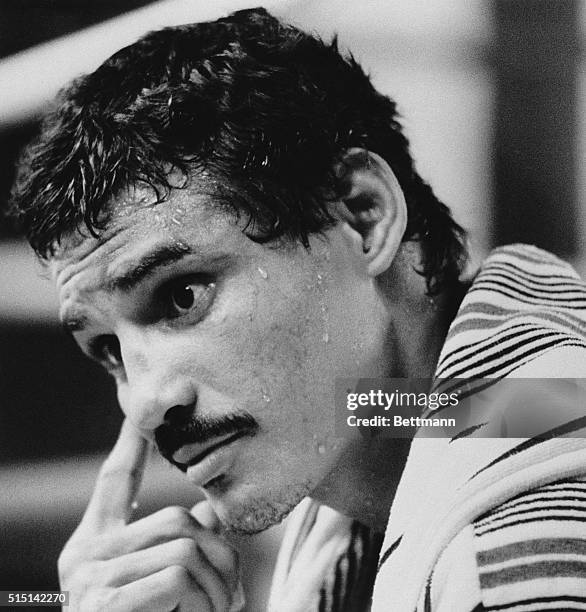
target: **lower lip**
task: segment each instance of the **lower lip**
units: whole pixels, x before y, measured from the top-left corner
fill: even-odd
[[[219,447],[204,457],[201,461],[187,469],[186,476],[192,483],[200,487],[204,487],[211,481],[228,472],[232,466],[236,457],[238,443],[242,441],[243,437],[239,437]]]

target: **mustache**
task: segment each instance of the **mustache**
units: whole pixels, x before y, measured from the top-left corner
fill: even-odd
[[[180,419],[175,418],[167,421],[155,430],[155,442],[159,452],[164,458],[183,472],[187,471],[187,466],[172,459],[175,452],[185,445],[196,443],[205,443],[217,437],[239,433],[245,433],[252,436],[259,430],[259,424],[253,416],[243,410],[226,416],[218,417],[196,415],[192,413]]]

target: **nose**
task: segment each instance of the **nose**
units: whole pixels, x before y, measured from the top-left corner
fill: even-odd
[[[175,410],[194,411],[197,399],[197,394],[192,377],[188,375],[185,365],[185,352],[174,347],[173,343],[163,338],[151,335],[147,336],[135,332],[119,334],[120,347],[126,375],[125,380],[118,387],[118,397],[122,410],[133,424],[148,436],[159,426],[164,423],[169,412]]]

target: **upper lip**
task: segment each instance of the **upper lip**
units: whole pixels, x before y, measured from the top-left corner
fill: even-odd
[[[189,467],[195,465],[219,447],[225,444],[229,443],[246,434],[246,431],[240,431],[218,437],[204,443],[197,443],[187,444],[183,446],[173,454],[173,462]]]

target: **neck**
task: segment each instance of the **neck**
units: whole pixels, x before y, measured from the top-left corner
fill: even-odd
[[[369,439],[365,437],[358,440],[354,440],[346,446],[335,468],[330,474],[313,492],[311,497],[349,517],[353,518],[381,533],[385,530],[389,512],[408,455],[410,439],[391,439],[387,438]]]
[[[387,361],[389,365],[389,377],[432,379],[434,375],[441,350],[445,341],[448,329],[455,316],[465,291],[463,285],[449,294],[442,294],[431,298],[426,296],[416,302],[407,301],[395,306],[388,335],[392,335],[393,341],[388,343],[390,354]]]
[[[380,436],[368,437],[360,434],[358,438],[348,442],[335,468],[312,494],[313,498],[369,526],[375,530],[383,532],[387,523],[390,508],[408,456],[411,440]],[[454,317],[464,292],[459,289],[451,294],[438,296],[433,301],[426,297],[420,299],[417,304],[409,303],[393,306],[393,313],[387,345],[391,354],[387,360],[389,377],[423,378],[429,379],[433,378],[438,358],[450,324]]]

